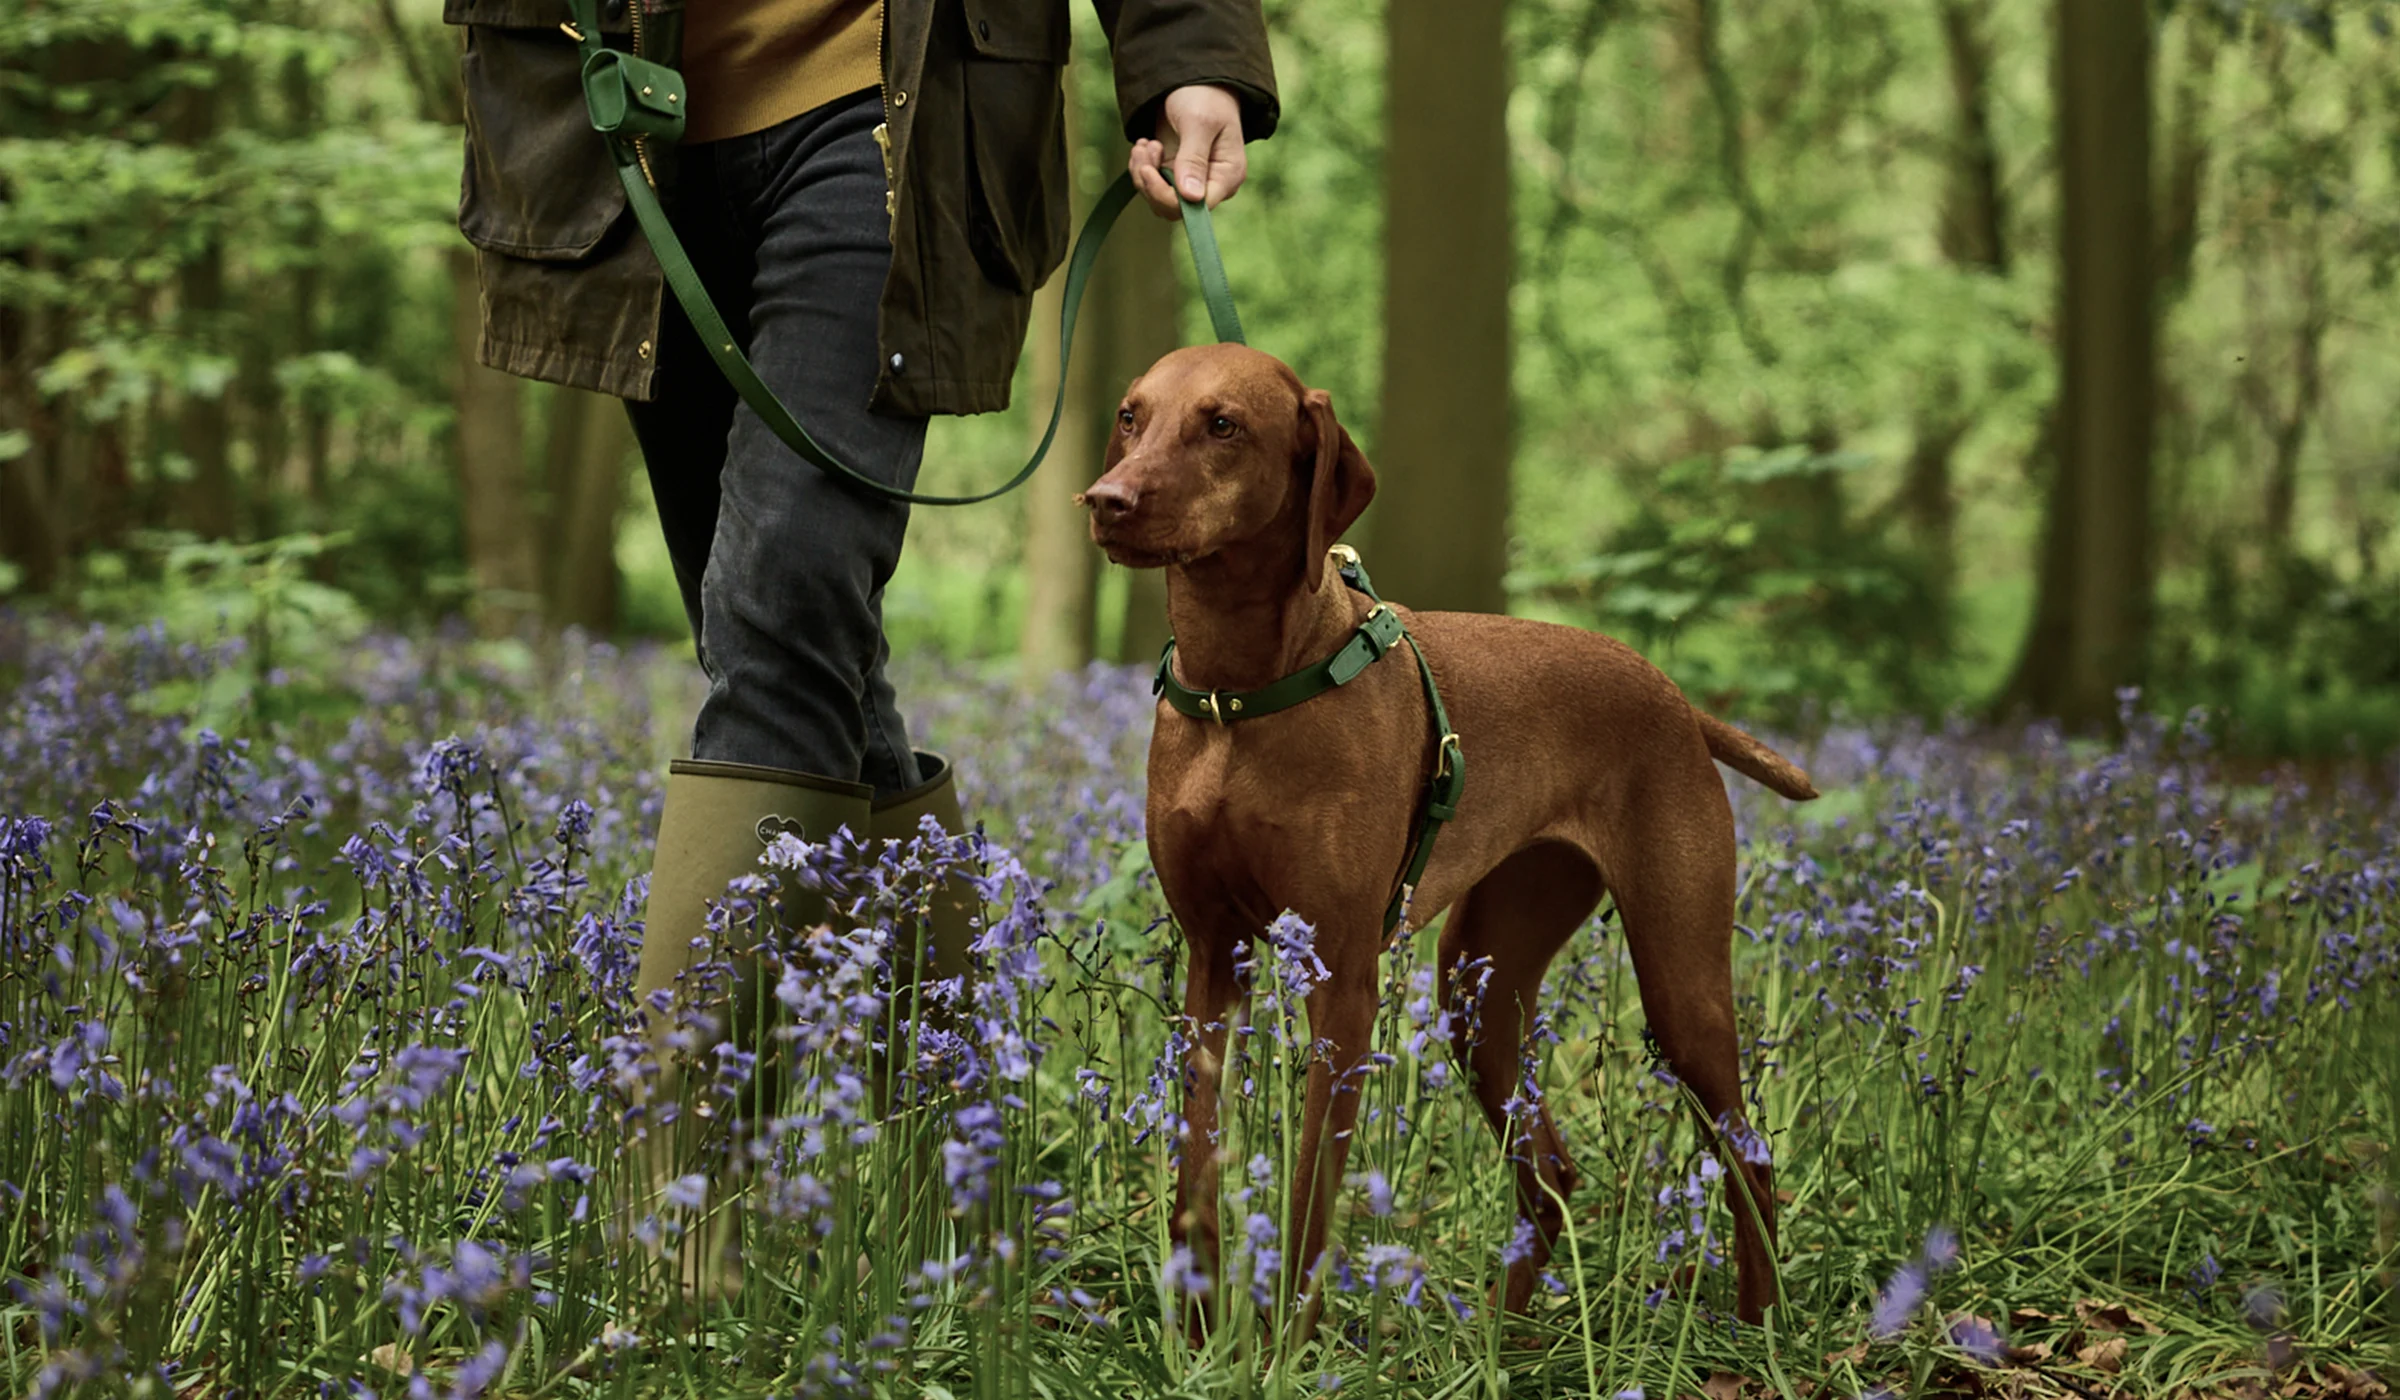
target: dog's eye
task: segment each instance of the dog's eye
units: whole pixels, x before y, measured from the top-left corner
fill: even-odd
[[[1237,426],[1230,418],[1220,415],[1211,420],[1209,430],[1212,436],[1221,439],[1231,438],[1237,430]]]
[[[1130,432],[1135,427],[1135,415],[1129,407],[1120,407],[1117,416],[1117,424],[1121,430]]]

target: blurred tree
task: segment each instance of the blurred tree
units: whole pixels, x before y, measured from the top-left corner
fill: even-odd
[[[545,528],[539,533],[549,546],[544,574],[543,613],[552,626],[575,626],[604,635],[618,623],[619,583],[614,547],[623,513],[626,480],[638,453],[623,403],[611,396],[547,386],[548,422],[544,435]]]
[[[1514,419],[1508,296],[1512,277],[1510,159],[1505,121],[1509,87],[1504,0],[1390,0],[1387,15],[1385,350],[1382,403],[1375,441],[1381,492],[1372,531],[1375,575],[1391,597],[1417,608],[1504,612]],[[1361,414],[1337,404],[1356,423]]]
[[[1024,489],[1026,604],[1017,657],[1024,680],[1032,684],[1057,671],[1081,668],[1093,658],[1098,560],[1085,532],[1084,513],[1074,496],[1097,476],[1101,438],[1090,426],[1107,415],[1098,398],[1100,376],[1091,370],[1102,348],[1097,331],[1106,309],[1089,287],[1079,315],[1080,354],[1063,366],[1059,323],[1065,278],[1063,267],[1036,293],[1026,351],[1031,360],[1027,447],[1038,446],[1063,372],[1068,376],[1062,417],[1048,457]],[[1066,141],[1076,151],[1087,124],[1077,102],[1065,104]],[[1088,63],[1075,59],[1063,79],[1068,93],[1076,92]],[[1078,188],[1071,203],[1078,229],[1093,202]],[[1126,237],[1124,220],[1114,238]]]
[[[454,243],[445,253],[452,286],[454,453],[467,562],[475,581],[471,607],[478,629],[487,635],[509,635],[541,610],[544,577],[527,469],[522,386],[517,378],[483,366],[479,354],[481,311],[475,252],[462,241]],[[463,130],[465,120],[453,53],[463,32],[412,23],[402,16],[395,0],[378,0],[378,10],[390,43],[416,91],[421,119]]]
[[[1092,661],[1101,635],[1113,630],[1117,640],[1111,660],[1138,661],[1154,658],[1166,639],[1162,572],[1132,571],[1114,628],[1100,628],[1098,583],[1104,559],[1090,542],[1086,512],[1072,498],[1100,474],[1118,403],[1129,383],[1177,345],[1184,293],[1177,273],[1182,241],[1177,226],[1154,217],[1138,202],[1121,216],[1099,256],[1081,308],[1058,441],[1025,493],[1027,600],[1019,660],[1028,681]],[[1124,169],[1129,149],[1118,127],[1111,75],[1106,66],[1077,61],[1069,69],[1070,142],[1082,175],[1076,206],[1077,228],[1092,202],[1084,194],[1103,187]],[[1059,374],[1057,322],[1064,273],[1054,275],[1037,298],[1028,350],[1032,369],[1027,442],[1038,441]]]
[[[1094,291],[1103,306],[1101,343],[1086,363],[1094,379],[1087,397],[1093,411],[1086,425],[1100,443],[1114,427],[1114,409],[1132,382],[1181,343],[1180,326],[1187,300],[1180,270],[1185,254],[1180,226],[1136,209],[1129,212],[1095,278]],[[1129,570],[1114,660],[1134,664],[1154,663],[1168,639],[1164,570]],[[1121,143],[1110,147],[1115,166],[1122,167],[1126,152]],[[1096,556],[1086,534],[1081,537],[1086,553]],[[1096,445],[1092,460],[1096,468],[1102,452]]]
[[[2151,502],[2156,300],[2150,157],[2152,108],[2149,15],[2145,0],[2057,0],[2055,69],[2060,186],[2058,332],[2060,385],[2034,618],[2003,704],[2087,727],[2111,723],[2118,712],[2117,692],[2145,680],[2154,602]]]
[[[2005,279],[2010,271],[2007,200],[1991,118],[1993,63],[1989,0],[1941,0],[1940,23],[1949,83],[1951,126],[1946,145],[1938,241],[1946,258],[1959,269]],[[1895,506],[1915,538],[1930,593],[1944,610],[1951,605],[1957,567],[1955,536],[1958,506],[1952,466],[1959,445],[1983,414],[1983,405],[1966,398],[1953,365],[1935,365],[1913,415],[1911,444]]]

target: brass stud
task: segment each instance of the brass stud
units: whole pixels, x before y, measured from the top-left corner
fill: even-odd
[[[670,93],[666,100],[671,104],[679,102],[679,94]]]
[[[1238,713],[1242,710],[1243,706],[1242,700],[1238,698],[1234,698],[1229,701],[1229,707],[1233,712]]]
[[[898,90],[894,96],[894,107],[903,108],[908,104],[909,94],[904,90]]]
[[[654,88],[646,84],[641,90],[641,94],[644,96],[652,95]]]
[[[653,352],[651,340],[644,339],[637,347],[637,355],[643,359],[649,359]]]

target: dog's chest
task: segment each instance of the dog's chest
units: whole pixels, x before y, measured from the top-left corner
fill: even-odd
[[[1211,726],[1158,734],[1151,756],[1150,843],[1170,900],[1188,920],[1196,903],[1231,903],[1250,916],[1271,918],[1286,908],[1317,907],[1336,897],[1357,898],[1388,877],[1391,853],[1405,833],[1408,794],[1363,792],[1376,775],[1355,771],[1337,746]]]

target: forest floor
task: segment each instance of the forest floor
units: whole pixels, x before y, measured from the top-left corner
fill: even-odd
[[[1141,845],[1147,677],[1106,667],[1030,689],[963,670],[907,674],[919,741],[952,752],[986,839],[878,852],[784,843],[761,874],[863,890],[838,924],[755,952],[779,1000],[780,1093],[738,1167],[654,1186],[639,1141],[668,1116],[632,989],[647,848],[687,681],[658,654],[380,636],[310,661],[0,616],[0,1270],[0,1383],[9,1393],[206,1395],[906,1395],[2381,1396],[2400,1369],[2400,820],[2388,771],[2218,771],[2199,735],[2140,722],[2114,744],[1889,724],[1791,742],[1827,797],[1795,808],[1728,776],[1744,842],[1736,973],[1753,1115],[1777,1166],[1783,1302],[1763,1328],[1734,1322],[1726,1183],[1646,1045],[1637,988],[1606,909],[1561,957],[1545,992],[1538,1095],[1558,1118],[1583,1180],[1528,1316],[1486,1306],[1513,1239],[1509,1175],[1447,1048],[1466,1006],[1434,983],[1429,934],[1387,960],[1375,1066],[1339,1212],[1325,1326],[1296,1344],[1279,1287],[1295,1099],[1308,1065],[1306,928],[1287,918],[1258,943],[1222,1145],[1226,1255],[1212,1271],[1169,1242],[1181,955]],[[892,988],[890,933],[934,881],[971,867],[988,908],[975,980],[926,1017]],[[674,1280],[703,1223],[740,1222],[745,1265],[730,1297],[688,1298]],[[694,1065],[678,1110],[718,1123],[754,1068],[738,1055]],[[762,922],[752,901],[731,910],[723,946],[746,949]],[[1195,1306],[1216,1320],[1195,1348],[1181,1320]]]

